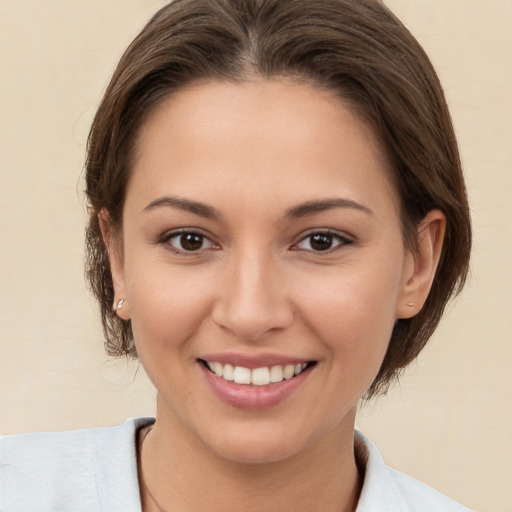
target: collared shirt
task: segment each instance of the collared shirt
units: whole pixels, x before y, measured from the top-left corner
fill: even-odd
[[[130,419],[120,426],[79,430],[57,433],[21,434],[0,438],[0,512],[141,512],[137,467],[137,430],[154,422],[151,418]],[[355,439],[356,457],[360,466],[364,469],[364,484],[356,512],[470,512],[466,508],[415,479],[393,470],[386,465],[376,447],[360,432],[356,430]]]

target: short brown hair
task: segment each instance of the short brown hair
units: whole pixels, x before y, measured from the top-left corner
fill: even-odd
[[[264,78],[281,77],[304,80],[315,86],[329,89],[370,122],[384,143],[393,166],[391,177],[398,193],[405,243],[414,245],[418,224],[431,209],[438,208],[446,215],[447,223],[442,255],[430,294],[423,308],[414,318],[397,321],[382,367],[367,396],[386,390],[390,381],[418,355],[439,322],[448,300],[462,289],[468,270],[471,236],[469,209],[457,145],[444,94],[433,66],[417,41],[394,15],[378,0],[175,0],[158,11],[124,53],[101,102],[90,131],[86,167],[86,187],[90,216],[86,234],[87,254],[86,273],[93,293],[100,303],[107,352],[111,355],[136,355],[130,322],[122,321],[112,310],[114,292],[107,251],[101,235],[98,214],[104,208],[109,214],[115,231],[121,226],[123,204],[130,175],[134,142],[141,124],[150,111],[175,91],[199,80],[211,79],[237,81],[256,76]]]

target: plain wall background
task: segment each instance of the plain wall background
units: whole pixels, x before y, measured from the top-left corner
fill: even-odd
[[[165,3],[159,0],[0,0],[0,433],[40,430],[58,430],[120,423],[127,417],[154,414],[154,390],[137,364],[110,360],[104,355],[102,334],[94,305],[85,290],[82,267],[84,213],[81,176],[87,131],[102,93],[122,51],[153,12]],[[446,318],[424,353],[387,397],[363,408],[357,423],[377,443],[389,464],[420,479],[481,512],[512,512],[512,394],[512,199],[512,2],[508,0],[390,0],[386,2],[413,32],[430,55],[443,81],[459,138],[472,206],[475,236],[471,281],[463,294],[447,312]]]

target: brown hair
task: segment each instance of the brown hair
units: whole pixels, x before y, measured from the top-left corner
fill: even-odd
[[[106,340],[106,350],[111,355],[136,355],[130,322],[122,321],[112,309],[114,294],[108,254],[101,235],[98,214],[103,208],[108,212],[115,232],[121,227],[123,202],[129,178],[135,137],[148,112],[175,91],[197,80],[211,79],[241,81],[249,77],[288,77],[307,81],[313,85],[331,90],[371,122],[383,141],[393,165],[393,179],[400,201],[404,238],[409,247],[415,242],[418,224],[431,209],[438,208],[446,215],[447,223],[442,255],[430,294],[423,308],[414,318],[397,321],[380,371],[367,396],[384,391],[391,380],[417,356],[436,327],[450,297],[461,290],[467,276],[471,239],[469,209],[454,130],[441,86],[430,61],[416,40],[393,14],[378,0],[175,0],[157,12],[123,55],[102,100],[90,131],[86,167],[86,191],[91,213],[86,235],[87,253],[86,273],[93,293],[99,301]]]

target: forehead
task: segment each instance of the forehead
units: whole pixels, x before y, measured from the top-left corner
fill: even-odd
[[[157,107],[146,119],[139,132],[131,185],[136,183],[138,191],[151,195],[169,193],[204,195],[204,201],[215,191],[222,190],[243,193],[254,198],[271,196],[285,201],[288,193],[302,196],[293,200],[307,200],[315,194],[324,196],[337,190],[349,197],[358,195],[372,201],[372,195],[386,194],[394,200],[394,193],[389,178],[389,166],[385,152],[371,126],[330,92],[290,80],[258,80],[239,83],[225,82],[211,82],[195,84],[177,92]]]

